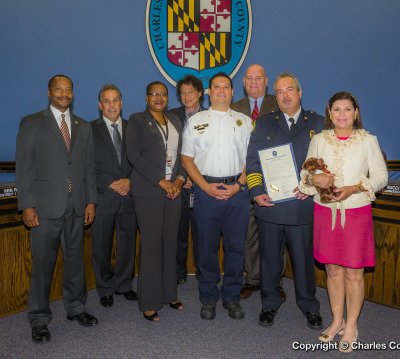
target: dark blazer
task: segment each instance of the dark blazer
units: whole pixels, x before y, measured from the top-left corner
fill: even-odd
[[[260,108],[259,115],[260,116],[276,111],[278,109],[275,97],[267,93],[264,97],[263,101]],[[234,111],[240,112],[250,117],[251,119],[251,113],[250,102],[248,97],[245,97],[232,104],[231,107]]]
[[[158,126],[149,111],[137,113],[130,116],[127,129],[126,144],[126,150],[128,158],[133,167],[131,179],[132,189],[132,196],[142,196],[165,195],[165,191],[158,184],[161,179],[165,178],[166,153],[164,142]],[[175,179],[177,175],[184,175],[184,171],[181,163],[180,156],[182,144],[182,127],[179,119],[173,114],[167,113],[167,117],[169,121],[175,128],[179,135],[178,149],[177,158],[172,171],[171,181]]]
[[[108,214],[115,213],[123,202],[125,212],[134,213],[133,202],[130,195],[126,196],[121,196],[109,187],[113,181],[124,178],[130,179],[132,170],[132,167],[127,158],[125,147],[126,139],[127,121],[122,118],[122,141],[121,164],[119,163],[113,142],[106,124],[102,117],[91,122],[93,135],[95,158],[96,181],[98,194],[97,205],[97,214]]]
[[[95,179],[93,144],[91,126],[85,121],[70,112],[71,122],[71,149],[68,154],[61,132],[49,107],[42,111],[22,118],[17,138],[16,151],[16,166],[19,210],[34,207],[40,217],[52,219],[61,217],[65,211],[69,193],[66,179],[71,179],[73,188],[72,195],[75,211],[78,216],[83,216],[87,203],[96,203],[97,197]]]
[[[185,108],[186,107],[183,106],[179,107],[169,110],[168,113],[171,113],[175,115],[180,119],[182,128],[183,129],[185,125],[186,119],[186,115]],[[207,109],[201,105],[200,106],[200,111],[203,111]]]
[[[252,174],[262,173],[258,155],[258,150],[274,146],[292,143],[298,170],[300,170],[306,157],[310,141],[313,134],[321,132],[324,125],[324,118],[321,116],[311,111],[306,111],[302,109],[294,131],[292,134],[289,129],[283,113],[279,111],[257,118],[255,130],[252,132],[247,154],[246,163],[247,177],[252,179]],[[313,223],[313,206],[312,197],[305,200],[294,200],[285,202],[281,202],[272,207],[263,207],[255,206],[255,215],[265,221],[278,224],[297,225]],[[250,196],[253,198],[261,194],[265,193],[264,183],[260,183],[250,188]],[[249,183],[254,182],[250,179]]]

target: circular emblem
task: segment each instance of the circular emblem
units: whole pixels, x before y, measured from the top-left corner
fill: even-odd
[[[147,0],[146,19],[146,28],[147,42],[153,59],[159,70],[168,81],[175,86],[177,81],[185,75],[191,74],[201,79],[206,90],[209,80],[215,73],[224,72],[233,77],[239,69],[247,53],[251,37],[252,25],[251,0]]]
[[[238,127],[242,126],[242,122],[239,118],[238,120],[237,118],[236,123]]]
[[[275,158],[277,156],[277,152],[276,151],[272,151],[272,154]]]

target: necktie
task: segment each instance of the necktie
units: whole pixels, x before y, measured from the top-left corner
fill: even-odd
[[[121,162],[121,155],[122,141],[121,136],[118,130],[118,124],[114,123],[110,125],[113,127],[113,132],[112,136],[114,145],[116,150],[119,162],[120,164]]]
[[[259,110],[256,99],[255,102],[252,114],[251,115],[253,121],[254,121],[258,118],[259,112]]]
[[[60,128],[65,144],[67,148],[68,152],[70,152],[71,136],[70,138],[69,130],[67,124],[65,120],[65,114],[61,114],[61,123]]]
[[[293,118],[289,118],[289,121],[291,124],[289,129],[291,133],[294,131],[295,125],[296,125],[294,120]]]

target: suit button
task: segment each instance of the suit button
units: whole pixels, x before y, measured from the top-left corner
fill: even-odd
[[[73,164],[69,161],[68,164],[69,165]]]

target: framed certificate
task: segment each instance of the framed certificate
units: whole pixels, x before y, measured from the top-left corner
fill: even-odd
[[[268,194],[275,203],[285,201],[296,199],[294,195],[293,190],[298,186],[299,180],[299,175],[292,146],[292,143],[282,145],[268,148],[258,151],[265,187]]]

